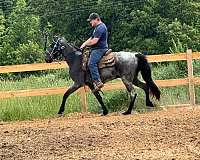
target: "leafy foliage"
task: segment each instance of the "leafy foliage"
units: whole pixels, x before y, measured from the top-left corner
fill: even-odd
[[[4,17],[2,13],[1,19],[4,21],[1,21],[0,33],[1,37],[0,42],[0,47],[2,48],[0,52],[1,59],[0,64],[2,65],[11,64],[28,63],[32,63],[42,59],[37,58],[42,56],[38,55],[40,54],[42,55],[41,49],[41,45],[39,45],[40,39],[39,28],[40,24],[40,20],[39,16],[27,13],[27,5],[25,0],[18,0],[15,7],[6,19]]]

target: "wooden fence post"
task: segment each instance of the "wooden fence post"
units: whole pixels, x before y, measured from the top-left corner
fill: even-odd
[[[190,104],[191,106],[195,106],[195,87],[194,83],[193,68],[193,60],[192,53],[192,49],[188,49],[187,52],[187,64],[188,72],[189,88],[189,92]]]
[[[82,112],[87,112],[87,97],[86,93],[85,86],[81,88],[80,89],[79,95],[80,97],[80,102],[82,110]]]

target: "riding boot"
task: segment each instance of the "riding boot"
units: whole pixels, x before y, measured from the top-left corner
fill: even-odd
[[[100,81],[93,81],[94,87],[94,88],[93,92],[100,91],[103,86],[104,88],[104,84]]]

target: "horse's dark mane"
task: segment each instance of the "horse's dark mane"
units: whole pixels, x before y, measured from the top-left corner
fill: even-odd
[[[67,41],[64,37],[61,37],[61,41],[62,40],[64,45],[67,45],[72,47],[78,51],[82,52],[82,50],[80,48],[73,44],[68,42]]]
[[[77,67],[77,65],[82,65],[82,60],[83,56],[82,52],[83,53],[81,49],[73,44],[72,44],[68,42],[67,41],[64,37],[59,37],[60,44],[66,48],[64,49],[62,54],[64,57],[70,68],[71,68],[75,61]]]

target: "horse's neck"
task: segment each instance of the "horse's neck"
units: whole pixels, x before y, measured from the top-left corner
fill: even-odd
[[[70,69],[71,69],[75,68],[73,67],[80,68],[79,66],[81,65],[82,60],[81,56],[75,55],[76,54],[72,54],[68,56],[65,56],[65,60],[67,63]]]
[[[75,52],[79,52],[78,49],[78,47],[76,47],[70,44],[66,44],[67,47],[66,48],[63,53],[63,55],[65,59],[65,60],[67,63],[70,69],[76,69],[81,68],[80,66],[82,63],[82,55],[75,54],[77,53]]]

